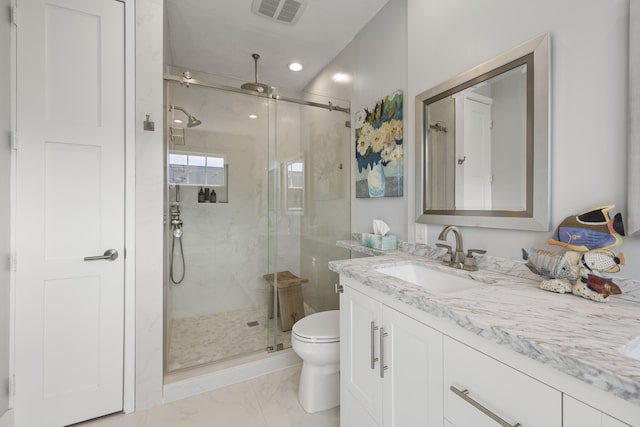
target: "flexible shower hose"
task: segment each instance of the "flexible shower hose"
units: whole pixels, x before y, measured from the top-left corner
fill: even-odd
[[[183,247],[181,237],[177,237],[174,233],[172,241],[170,257],[170,278],[173,283],[177,285],[181,283],[184,279],[186,271],[185,261],[184,256]],[[179,240],[180,254],[182,262],[182,272],[181,276],[178,281],[175,280],[174,275],[174,262],[175,242],[177,238]]]

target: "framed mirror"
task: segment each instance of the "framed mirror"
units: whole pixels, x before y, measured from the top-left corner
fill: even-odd
[[[628,236],[634,235],[638,237],[640,228],[640,170],[637,166],[640,161],[640,0],[632,0],[630,4],[629,35],[629,93],[628,104],[629,124],[628,158],[627,208],[626,231]]]
[[[438,224],[549,231],[549,34],[544,34],[416,96],[416,184],[417,222]]]

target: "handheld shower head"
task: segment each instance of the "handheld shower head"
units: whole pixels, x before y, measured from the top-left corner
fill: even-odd
[[[171,105],[170,110],[171,111],[175,109],[175,110],[179,110],[183,112],[188,118],[187,127],[189,128],[197,126],[201,124],[202,124],[202,122],[194,116],[193,116],[189,113],[183,108],[179,106],[173,105]]]

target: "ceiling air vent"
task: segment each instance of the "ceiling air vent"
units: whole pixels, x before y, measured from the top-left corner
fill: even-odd
[[[306,5],[305,1],[289,0],[253,0],[252,7],[253,12],[261,16],[274,21],[293,25],[298,21]]]

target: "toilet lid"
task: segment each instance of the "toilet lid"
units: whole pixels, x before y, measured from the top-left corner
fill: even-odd
[[[316,313],[306,317],[298,321],[293,325],[292,332],[297,338],[303,341],[320,342],[334,342],[339,341],[340,334],[339,331],[339,310],[332,310]]]

